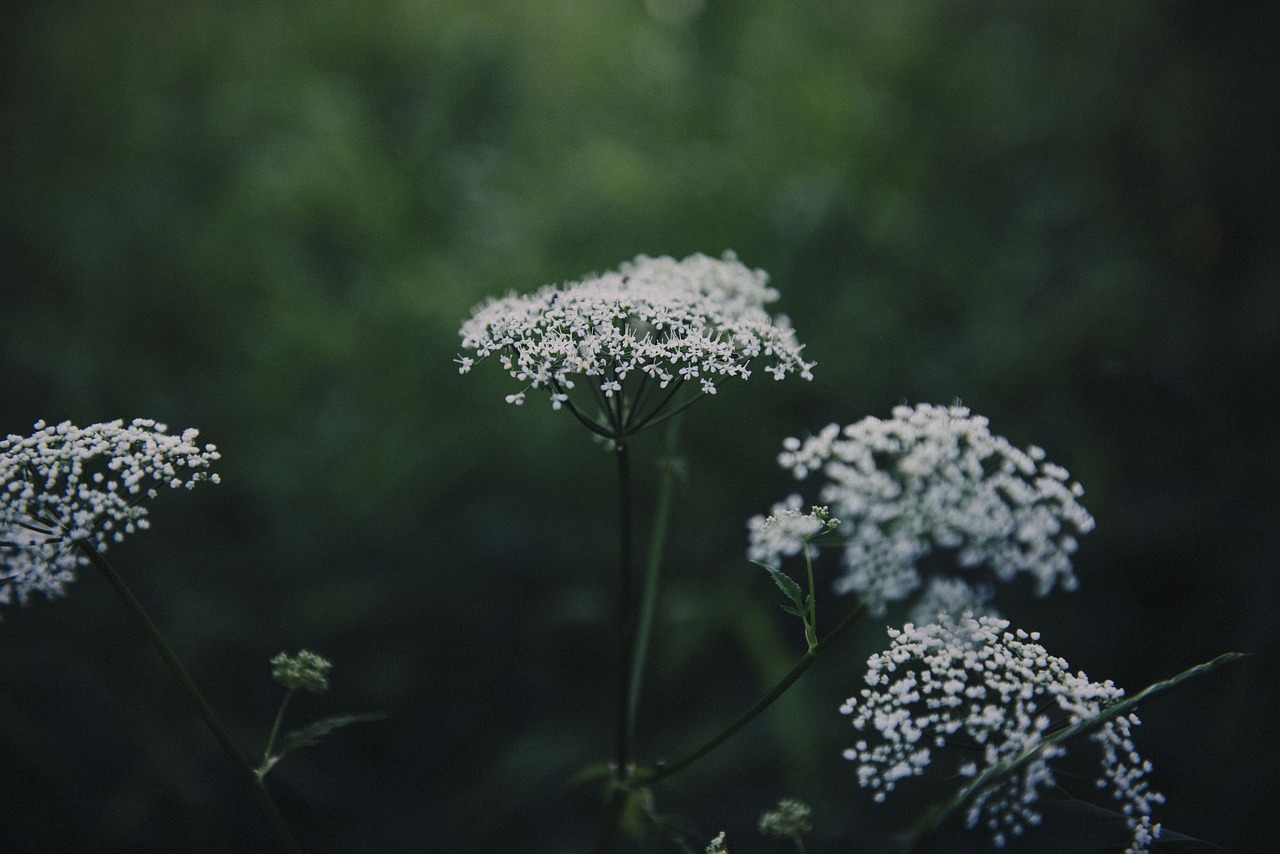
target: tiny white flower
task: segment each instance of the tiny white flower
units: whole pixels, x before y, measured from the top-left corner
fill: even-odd
[[[781,558],[799,554],[811,540],[820,534],[838,527],[840,521],[832,518],[827,507],[812,507],[807,513],[801,511],[802,501],[798,493],[771,507],[770,516],[754,516],[748,523],[752,544],[747,556],[751,560],[777,568]],[[809,545],[811,555],[817,555],[817,549]]]
[[[218,476],[209,472],[210,465],[220,457],[214,445],[196,446],[198,430],[187,429],[177,436],[168,434],[166,426],[147,419],[135,419],[127,426],[120,420],[79,428],[67,421],[50,428],[41,420],[30,437],[10,435],[0,441],[0,602],[9,602],[14,595],[24,605],[34,592],[51,599],[60,595],[87,559],[72,546],[81,539],[100,551],[137,530],[148,529],[147,510],[139,498],[156,498],[158,486],[191,488],[200,481],[218,482]]]
[[[1037,632],[1009,631],[1009,622],[995,617],[964,614],[958,617],[943,615],[939,622],[889,631],[890,648],[867,659],[866,687],[840,707],[860,733],[872,731],[874,738],[861,738],[842,755],[858,764],[858,785],[873,790],[877,803],[904,778],[922,775],[934,761],[936,749],[957,740],[982,747],[980,763],[969,749],[943,769],[968,778],[1041,747],[1040,753],[1017,773],[1002,775],[974,794],[966,806],[968,827],[981,825],[993,831],[993,840],[999,847],[1006,831],[1016,836],[1043,818],[1035,806],[1039,793],[1056,785],[1050,762],[1066,754],[1064,745],[1041,746],[1050,731],[1092,719],[1125,696],[1112,682],[1092,682],[1082,673],[1073,673],[1065,660],[1051,655],[1037,642]],[[1130,737],[1137,716],[1128,715],[1108,720],[1090,737],[1102,747],[1100,788],[1108,788],[1121,804],[1133,835],[1128,854],[1142,854],[1159,835],[1159,825],[1151,822],[1151,809],[1165,799],[1147,783],[1152,766],[1138,755]]]
[[[577,377],[588,377],[606,397],[631,394],[623,384],[655,382],[659,389],[697,379],[703,394],[716,393],[715,377],[749,377],[748,364],[757,359],[769,360],[767,369],[780,379],[792,373],[811,380],[812,364],[801,359],[802,348],[785,316],[771,317],[764,307],[779,298],[763,271],[747,269],[731,252],[718,259],[699,254],[677,261],[669,257],[639,256],[612,272],[559,287],[545,286],[533,294],[491,299],[476,308],[460,330],[462,348],[476,354],[455,359],[464,374],[486,356],[496,353],[505,371],[532,389],[546,389],[554,405],[571,406],[566,394]],[[657,414],[654,410],[613,428],[629,432],[641,428]],[[655,404],[659,409],[672,399],[667,393]],[[523,396],[509,395],[508,402],[520,403]]]
[[[888,420],[871,417],[844,427],[833,424],[806,439],[786,438],[778,462],[800,480],[820,471],[825,477],[818,498],[844,521],[838,534],[845,541],[844,576],[836,582],[837,592],[858,594],[875,613],[883,613],[887,602],[905,598],[921,587],[918,563],[937,549],[949,550],[961,569],[985,567],[1002,582],[1020,574],[1031,576],[1038,594],[1077,586],[1070,557],[1078,547],[1078,537],[1094,528],[1094,520],[1077,500],[1082,491],[1062,467],[1045,461],[1043,450],[1035,446],[1024,452],[988,430],[987,420],[960,406],[922,405],[896,407]],[[749,552],[754,560],[770,562],[788,554],[785,543],[764,538],[758,526],[753,526]]]

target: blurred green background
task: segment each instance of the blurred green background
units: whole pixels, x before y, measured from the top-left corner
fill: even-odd
[[[1259,655],[1151,703],[1138,739],[1168,797],[1166,825],[1243,852],[1271,831],[1273,809],[1259,785],[1276,774],[1275,685],[1280,564],[1278,419],[1277,10],[1275,4],[860,2],[733,3],[728,0],[14,2],[0,16],[0,433],[28,433],[32,422],[149,417],[199,429],[223,451],[223,483],[156,501],[153,528],[110,553],[249,754],[263,744],[278,699],[267,658],[305,646],[335,661],[331,693],[294,702],[294,718],[376,710],[390,715],[288,758],[269,781],[308,852],[584,851],[594,832],[599,792],[566,782],[611,750],[613,526],[611,461],[566,414],[501,401],[514,387],[494,363],[456,374],[457,325],[481,299],[605,270],[636,254],[737,253],[769,273],[816,367],[816,380],[730,384],[682,419],[688,478],[678,498],[652,670],[641,711],[641,755],[674,756],[737,714],[803,647],[767,578],[744,560],[745,521],[794,487],[774,462],[782,438],[918,401],[964,401],[1020,446],[1037,442],[1085,484],[1098,527],[1076,561],[1082,589],[1041,601],[1011,591],[1003,610],[1076,666],[1134,690],[1228,649]],[[0,614],[0,851],[270,851],[271,839],[246,792],[106,585],[86,572],[64,600]],[[659,809],[686,816],[701,843],[725,829],[734,852],[783,850],[755,835],[755,816],[783,795],[815,806],[814,851],[879,851],[912,814],[870,804],[840,753],[853,734],[836,707],[859,687],[865,656],[883,643],[883,625],[872,619],[813,669],[793,696],[724,749],[659,791]],[[653,493],[653,440],[639,450],[641,496]],[[833,621],[849,603],[827,599],[821,615]]]

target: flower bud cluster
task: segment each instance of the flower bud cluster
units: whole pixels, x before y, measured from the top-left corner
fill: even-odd
[[[790,839],[799,842],[803,836],[812,831],[812,809],[808,804],[793,798],[782,798],[776,807],[763,813],[759,818],[757,826],[761,834],[774,839]]]
[[[189,429],[176,436],[168,433],[166,425],[147,419],[136,419],[126,426],[121,420],[79,428],[67,421],[54,426],[37,421],[34,433],[27,437],[12,435],[0,440],[0,603],[8,603],[15,594],[24,605],[33,592],[52,598],[62,593],[86,558],[71,547],[76,540],[85,541],[100,551],[149,524],[143,499],[156,497],[159,487],[188,488],[205,479],[215,483],[220,479],[208,469],[220,457],[214,445],[197,446],[198,430]]]
[[[282,651],[270,660],[273,678],[280,684],[291,691],[300,689],[312,692],[323,692],[329,689],[328,674],[332,667],[332,662],[308,650],[302,650],[294,657]]]
[[[797,494],[793,494],[784,501],[774,505],[769,516],[757,516],[748,521],[751,544],[748,553],[748,559],[778,568],[778,557],[789,557],[799,553],[804,546],[820,534],[838,529],[840,521],[832,517],[828,507],[813,506],[807,513],[802,511],[802,498]],[[817,549],[810,544],[810,555],[817,555]]]
[[[729,252],[718,260],[698,253],[683,260],[641,255],[616,271],[559,287],[547,286],[530,295],[511,295],[479,305],[460,329],[463,350],[475,351],[475,357],[459,356],[460,374],[469,372],[477,360],[495,354],[510,376],[526,385],[525,390],[507,397],[508,402],[521,404],[528,389],[547,389],[554,408],[560,408],[577,377],[587,377],[607,398],[619,393],[628,375],[641,374],[665,388],[673,382],[697,380],[703,393],[715,394],[717,380],[727,377],[749,378],[753,360],[767,358],[764,370],[780,380],[791,372],[810,379],[812,364],[801,360],[801,346],[784,315],[772,319],[763,307],[779,298],[763,271],[747,269]]]
[[[1042,820],[1035,806],[1040,792],[1056,784],[1049,762],[1067,752],[1061,744],[1043,744],[1049,732],[1092,719],[1125,696],[1112,682],[1092,682],[1084,673],[1072,673],[1066,661],[1045,651],[1036,632],[1008,631],[1008,620],[967,615],[923,626],[907,623],[902,630],[889,629],[890,648],[869,658],[865,688],[841,707],[858,731],[875,733],[844,752],[847,759],[858,763],[858,781],[881,803],[902,779],[923,775],[940,748],[954,744],[964,754],[943,771],[971,778],[988,769],[1019,759],[1038,749],[1039,753],[1014,773],[1006,773],[974,794],[967,806],[967,825],[986,827],[998,847]],[[1164,798],[1150,790],[1145,778],[1152,767],[1138,756],[1129,735],[1138,718],[1131,715],[1103,723],[1092,738],[1103,746],[1101,787],[1109,786],[1125,812],[1134,837],[1129,852],[1143,852],[1159,833],[1159,825],[1151,823],[1150,809]]]
[[[858,594],[875,613],[883,613],[886,602],[905,598],[922,585],[916,564],[936,548],[953,551],[961,568],[987,567],[1002,581],[1023,573],[1032,577],[1041,596],[1057,586],[1071,590],[1076,584],[1071,561],[1079,535],[1092,530],[1095,521],[1077,500],[1084,492],[1062,467],[1046,461],[1044,451],[1034,446],[1023,451],[988,430],[988,420],[961,406],[897,406],[888,420],[871,417],[842,428],[834,423],[808,439],[787,438],[778,462],[801,480],[819,471],[825,478],[819,499],[842,519],[845,575],[837,581],[837,592]],[[771,564],[799,547],[752,528],[750,552],[754,559]]]

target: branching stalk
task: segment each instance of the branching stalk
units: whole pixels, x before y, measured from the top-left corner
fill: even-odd
[[[678,761],[662,767],[636,781],[636,786],[648,786],[672,776],[711,752],[756,718],[784,694],[816,660],[820,653],[829,646],[855,623],[865,609],[865,605],[860,603],[828,634],[804,653],[788,673],[783,676],[768,692],[720,732]]]
[[[803,553],[806,566],[808,590],[808,615],[805,626],[806,632],[806,641],[809,649],[813,650],[817,646],[816,593],[813,566],[812,555],[808,539],[803,542]]]
[[[246,781],[263,811],[269,820],[284,850],[296,854],[301,850],[261,779],[236,749],[226,731],[159,630],[121,578],[93,545],[89,541],[81,539],[73,543],[101,573],[142,629],[220,746]]]
[[[619,782],[626,781],[631,760],[634,728],[633,712],[634,706],[631,700],[631,675],[636,621],[634,601],[634,573],[632,557],[632,493],[629,446],[624,436],[615,437],[619,496],[619,616],[620,696],[618,710],[615,777]]]
[[[1147,698],[1177,685],[1186,680],[1209,672],[1226,663],[1242,658],[1246,653],[1224,653],[1208,662],[1190,668],[1169,679],[1153,684],[1137,694],[1113,705],[1093,717],[1082,720],[1043,739],[1017,756],[988,768],[963,787],[945,804],[926,813],[917,824],[903,850],[903,854],[912,854],[949,817],[974,795],[1000,777],[1017,772],[1043,754],[1045,750],[1087,731],[1097,728],[1106,722],[1128,712]]]
[[[654,521],[645,573],[630,675],[629,715],[634,727],[654,620],[662,559],[669,522],[676,477],[676,440],[679,422],[673,421],[665,439]]]
[[[264,751],[262,763],[256,771],[256,776],[261,780],[277,761],[273,756],[274,747],[280,731],[286,710],[290,701],[298,689],[294,688],[287,691],[282,701],[278,711]]]

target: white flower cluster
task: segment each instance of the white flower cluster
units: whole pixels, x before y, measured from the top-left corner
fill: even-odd
[[[14,594],[23,605],[34,592],[49,598],[62,594],[65,584],[73,580],[75,568],[87,561],[71,544],[82,539],[100,550],[149,524],[141,499],[156,497],[158,486],[191,488],[199,480],[219,481],[207,469],[220,456],[213,445],[196,446],[197,430],[188,428],[180,436],[168,435],[166,426],[147,419],[135,419],[127,426],[120,420],[79,428],[66,421],[53,427],[38,421],[31,437],[11,435],[0,441],[0,603],[8,603]]]
[[[819,499],[841,518],[846,574],[837,581],[836,591],[857,593],[874,613],[883,613],[886,602],[904,598],[921,586],[917,563],[936,548],[953,550],[962,569],[987,565],[1001,581],[1025,572],[1034,578],[1039,595],[1047,594],[1055,585],[1071,590],[1076,584],[1070,557],[1077,547],[1076,536],[1092,529],[1095,521],[1076,499],[1084,492],[1062,467],[1046,461],[1044,451],[1035,446],[1023,451],[989,432],[987,419],[971,414],[964,406],[896,406],[890,419],[867,418],[842,429],[834,423],[808,439],[787,438],[779,462],[800,480],[820,471],[826,478]],[[772,564],[799,547],[762,536],[753,523],[750,550],[753,559]]]
[[[1035,632],[1007,631],[1009,622],[997,618],[964,616],[920,627],[909,623],[901,630],[889,630],[890,648],[868,659],[867,687],[841,707],[859,731],[873,730],[878,738],[859,741],[843,755],[858,764],[859,784],[875,791],[874,799],[881,803],[901,779],[922,775],[938,749],[951,743],[968,749],[951,771],[970,778],[989,768],[1018,759],[1039,747],[1042,752],[1015,773],[1002,775],[973,795],[967,807],[967,826],[985,826],[998,847],[1042,820],[1035,806],[1040,791],[1055,785],[1049,761],[1066,753],[1062,744],[1041,745],[1049,731],[1095,718],[1125,694],[1111,682],[1095,683],[1082,673],[1071,674],[1067,661],[1047,653]],[[1145,781],[1152,767],[1136,754],[1129,735],[1137,717],[1131,714],[1105,722],[1092,737],[1103,746],[1101,787],[1110,786],[1116,799],[1121,801],[1133,835],[1130,853],[1145,852],[1161,828],[1151,822],[1150,807],[1164,801]]]
[[[961,579],[936,576],[931,579],[920,596],[910,609],[907,619],[918,625],[936,622],[949,618],[956,619],[967,613],[974,616],[1000,616],[989,604],[994,597],[994,592],[989,585],[971,585]]]
[[[496,354],[505,370],[527,388],[507,397],[508,402],[521,404],[528,389],[548,389],[554,408],[564,404],[577,376],[590,378],[608,398],[621,391],[624,379],[636,372],[666,388],[673,382],[697,380],[703,393],[713,394],[721,377],[749,378],[751,361],[764,357],[770,362],[763,368],[778,380],[793,372],[810,379],[812,364],[801,360],[801,348],[785,315],[772,319],[763,307],[779,298],[763,271],[747,269],[728,251],[720,260],[697,254],[681,260],[640,256],[613,272],[560,287],[545,286],[533,294],[488,300],[461,326],[462,349],[475,351],[476,357],[459,356],[460,373],[467,373],[477,360]]]
[[[789,557],[799,553],[805,544],[821,533],[835,529],[841,524],[830,516],[829,508],[814,506],[806,513],[801,511],[802,501],[799,495],[793,494],[784,501],[774,505],[769,516],[757,516],[748,521],[751,543],[748,556],[751,560],[776,566],[777,557]],[[810,543],[810,556],[817,555],[817,549]]]

